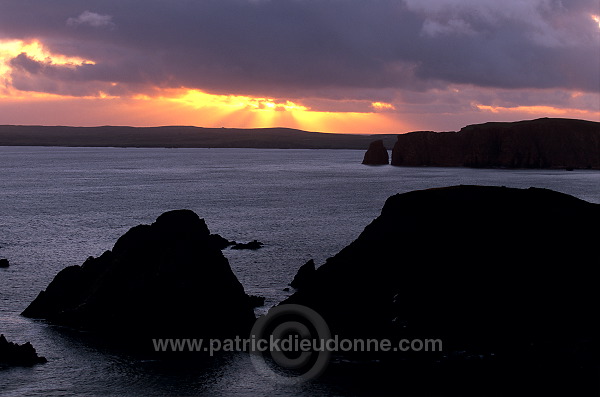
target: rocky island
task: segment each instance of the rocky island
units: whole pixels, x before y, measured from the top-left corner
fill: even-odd
[[[522,189],[481,186],[455,186],[394,195],[387,200],[379,217],[366,227],[357,239],[315,270],[308,283],[282,303],[306,305],[322,315],[334,335],[350,339],[385,338],[394,341],[402,339],[438,339],[443,341],[443,353],[390,353],[389,360],[428,360],[437,364],[463,357],[459,362],[474,362],[471,376],[489,363],[500,366],[488,371],[486,375],[510,378],[515,376],[538,377],[544,385],[551,384],[554,374],[568,380],[570,388],[580,376],[588,383],[597,363],[600,329],[596,314],[600,308],[597,284],[597,226],[600,221],[600,206],[554,191],[536,188]],[[464,368],[455,363],[452,370]],[[385,354],[376,354],[376,358],[386,358]]]
[[[397,166],[414,166],[511,168],[600,169],[600,123],[589,121],[570,119],[544,118],[542,119],[506,123],[492,122],[464,127],[458,132],[441,132],[423,131],[400,134],[393,148],[391,164]]]
[[[256,304],[256,298],[247,295],[222,253],[222,238],[211,235],[203,219],[190,210],[177,210],[161,214],[153,224],[133,227],[118,240],[111,251],[107,251],[98,258],[90,257],[80,266],[70,266],[58,273],[54,279],[22,313],[26,317],[45,319],[54,323],[87,330],[100,331],[107,337],[116,336],[121,342],[128,341],[147,343],[142,347],[151,348],[151,338],[173,338],[182,337],[205,338],[225,338],[247,334],[255,319],[253,308]]]
[[[370,144],[368,149],[364,157],[362,164],[369,165],[385,165],[389,164],[389,157],[388,152],[384,145],[384,140],[375,140]]]

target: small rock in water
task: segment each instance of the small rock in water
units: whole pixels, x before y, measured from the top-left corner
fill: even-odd
[[[45,357],[38,356],[37,352],[29,342],[21,345],[12,342],[8,342],[4,335],[0,333],[0,365],[19,366],[31,366],[33,365],[48,362]]]

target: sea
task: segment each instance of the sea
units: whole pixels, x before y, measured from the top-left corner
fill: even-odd
[[[0,368],[0,396],[357,396],[378,395],[378,386],[350,362],[334,360],[321,378],[295,385],[284,385],[258,373],[245,352],[222,355],[200,366],[148,360],[96,344],[90,344],[77,332],[22,317],[21,313],[63,267],[82,264],[88,256],[97,256],[111,249],[117,239],[132,226],[151,223],[163,212],[175,209],[191,209],[205,220],[211,232],[239,242],[260,241],[265,246],[257,251],[227,249],[223,252],[248,294],[264,296],[267,304],[256,311],[260,315],[292,293],[286,288],[300,266],[312,258],[318,266],[353,241],[380,212],[387,198],[395,194],[414,190],[465,184],[549,188],[594,203],[600,203],[600,172],[589,170],[529,170],[372,166],[361,165],[364,151],[344,150],[214,149],[202,148],[104,148],[0,147],[0,257],[10,260],[10,268],[0,269],[0,331],[8,340],[20,343],[30,342],[49,363],[25,368]],[[431,239],[444,238],[432,231]],[[402,373],[397,378],[401,394]]]

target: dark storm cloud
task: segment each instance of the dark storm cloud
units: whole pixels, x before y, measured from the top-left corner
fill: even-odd
[[[420,91],[449,84],[471,84],[479,86],[505,88],[553,88],[598,92],[600,84],[599,28],[590,15],[599,13],[597,0],[556,1],[552,0],[432,0],[428,1],[408,0],[128,0],[65,0],[57,3],[40,0],[5,0],[0,3],[0,38],[38,38],[54,52],[93,60],[97,64],[68,69],[49,65],[37,65],[20,56],[15,61],[14,81],[35,90],[34,79],[56,80],[59,88],[68,83],[90,83],[90,87],[70,91],[90,92],[103,83],[197,88],[222,93],[346,99],[390,89]]]

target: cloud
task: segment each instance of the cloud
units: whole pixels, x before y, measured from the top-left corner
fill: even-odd
[[[443,22],[437,21],[430,19],[426,19],[423,25],[422,32],[426,35],[433,37],[440,35],[471,35],[476,34],[475,30],[471,27],[469,23],[462,19],[450,19]]]
[[[593,36],[587,35],[580,29],[574,28],[578,22],[582,23],[588,14],[593,11],[594,7],[589,1],[586,8],[580,9],[577,4],[586,2],[575,0],[566,5],[561,0],[505,0],[501,2],[490,0],[433,0],[427,1],[405,0],[408,9],[424,17],[423,32],[431,34],[468,30],[469,32],[507,34],[510,29],[525,41],[530,41],[539,45],[548,47],[561,46],[575,46],[582,40],[595,41]],[[432,26],[437,28],[432,31]]]
[[[43,67],[41,63],[29,57],[28,57],[26,53],[21,53],[16,57],[9,61],[9,65],[19,70],[23,70],[28,73],[35,74],[40,72]]]
[[[596,0],[572,0],[568,2],[553,0],[427,0],[347,0],[342,4],[336,0],[197,0],[192,2],[184,0],[66,0],[57,8],[42,0],[3,0],[0,4],[0,38],[38,39],[55,53],[90,59],[96,63],[70,68],[46,65],[41,68],[23,58],[14,61],[13,81],[23,89],[53,89],[83,95],[97,91],[120,90],[126,92],[185,87],[220,94],[231,94],[288,99],[292,101],[323,105],[323,109],[339,108],[334,102],[348,104],[351,108],[370,109],[373,102],[391,103],[393,97],[417,97],[435,104],[435,93],[451,93],[454,86],[519,91],[531,90],[578,91],[597,94],[600,89],[599,28],[589,15],[598,13]]]
[[[92,12],[85,10],[87,11],[82,12],[78,17],[74,18],[68,18],[66,24],[70,26],[88,25],[92,27],[98,28],[103,27],[107,27],[111,28],[115,26],[112,20],[112,16],[108,15],[103,15],[96,13]]]

